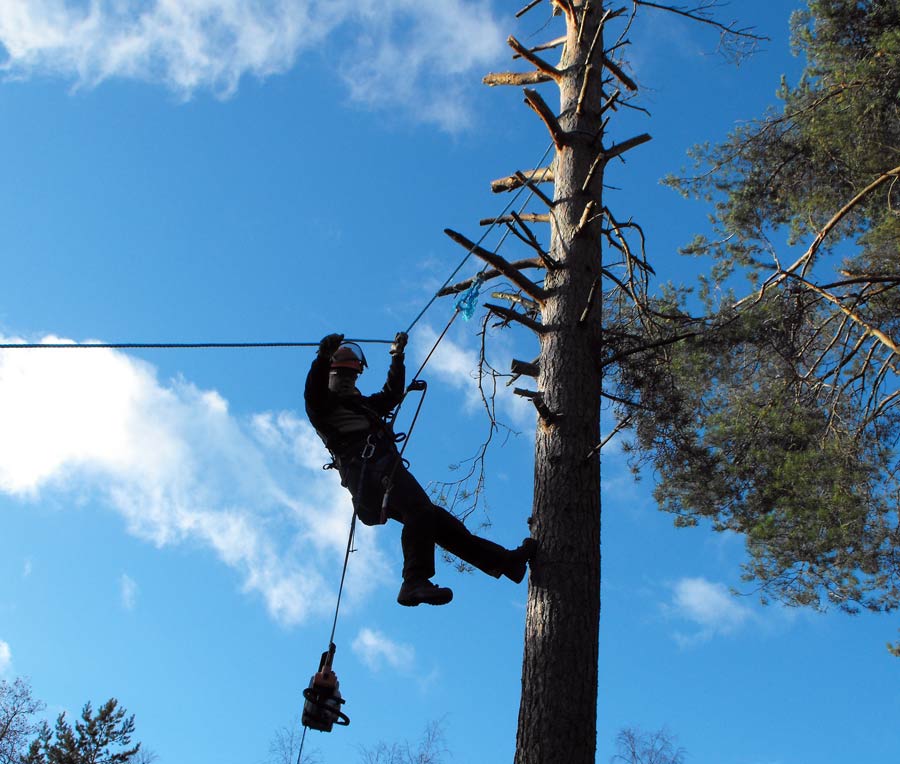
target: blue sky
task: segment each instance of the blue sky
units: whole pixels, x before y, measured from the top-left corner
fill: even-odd
[[[477,219],[497,213],[507,201],[489,194],[488,181],[534,165],[549,141],[517,91],[481,87],[483,73],[507,68],[506,34],[535,43],[559,34],[542,9],[514,21],[517,5],[489,2],[155,0],[138,17],[130,3],[8,0],[0,4],[0,257],[0,334],[4,339],[120,342],[314,341],[330,331],[382,339],[407,326],[464,254],[440,232],[447,226],[478,238]],[[0,677],[28,676],[51,716],[115,696],[136,716],[138,737],[165,762],[265,763],[277,729],[297,722],[301,694],[328,639],[351,506],[303,414],[300,389],[312,354],[306,349],[0,351]],[[636,485],[615,448],[603,457],[603,591],[597,762],[608,762],[621,726],[668,727],[696,764],[827,764],[899,760],[900,662],[883,648],[897,633],[897,618],[792,611],[728,593],[740,583],[741,540],[702,529],[676,530],[651,500],[652,474]],[[310,733],[306,748],[325,763],[357,761],[360,746],[419,738],[428,722],[441,719],[453,763],[474,764],[512,759],[518,701],[526,588],[441,566],[437,578],[457,594],[448,608],[398,608],[399,529],[390,527],[359,533],[337,635],[337,667],[352,724],[329,735]],[[647,13],[632,32],[631,64],[652,117],[630,115],[611,128],[618,139],[646,130],[654,137],[612,172],[609,204],[618,217],[635,217],[648,233],[650,258],[662,278],[688,282],[701,265],[674,253],[705,225],[705,209],[659,186],[658,179],[682,166],[690,143],[716,139],[772,102],[780,74],[795,76],[801,65],[788,52],[787,23],[796,2],[739,0],[721,10],[772,39],[739,69],[717,57],[712,30]],[[453,479],[452,466],[475,452],[487,428],[473,378],[477,324],[458,321],[429,366],[426,408],[407,453],[421,481]],[[504,392],[500,414],[517,433],[489,455],[487,535],[511,547],[522,539],[530,510],[533,412]],[[453,309],[439,300],[412,332],[410,363],[420,360]],[[494,333],[490,351],[499,369],[536,351],[530,337]],[[388,361],[383,346],[372,345],[363,386],[380,386]]]

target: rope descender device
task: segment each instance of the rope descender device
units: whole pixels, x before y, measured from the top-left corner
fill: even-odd
[[[308,688],[303,691],[305,701],[302,714],[302,726],[324,732],[330,732],[335,724],[339,726],[349,726],[350,718],[340,710],[345,701],[340,694],[338,679],[332,668],[333,659],[336,647],[332,641],[327,651],[322,654],[318,670],[312,677]]]

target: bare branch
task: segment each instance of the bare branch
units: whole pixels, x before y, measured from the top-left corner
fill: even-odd
[[[538,70],[548,75],[556,81],[560,80],[561,74],[559,70],[532,52],[525,46],[520,43],[514,36],[507,37],[507,44],[520,56],[525,59],[534,66]]]
[[[544,194],[534,182],[529,179],[521,172],[517,172],[516,175],[521,184],[528,187],[531,192],[547,205],[547,207],[552,209],[555,206],[553,200]]]
[[[605,151],[606,159],[611,159],[624,153],[652,139],[649,134],[644,133],[614,145]]]
[[[753,51],[760,42],[769,41],[768,37],[752,33],[752,27],[738,28],[734,22],[727,24],[717,21],[708,11],[718,5],[714,0],[703,0],[694,8],[657,3],[649,0],[633,0],[634,5],[652,8],[669,12],[713,27],[719,30],[722,39],[732,38],[740,44],[734,52],[734,56],[739,60],[744,56]]]
[[[620,82],[629,90],[634,92],[638,90],[638,86],[621,68],[618,64],[604,55],[603,62],[606,67],[615,77]]]
[[[540,372],[539,359],[532,362],[525,362],[514,358],[511,363],[511,374],[519,376],[527,376],[536,378]]]
[[[523,221],[534,223],[550,223],[550,215],[547,213],[536,214],[532,213],[519,213],[517,217]],[[493,218],[484,218],[479,221],[479,225],[484,226],[493,225],[515,221],[516,219],[512,214]]]
[[[527,226],[518,213],[512,212],[511,214],[515,222],[516,226],[506,223],[516,236],[530,246],[536,251],[544,266],[548,271],[557,269],[559,266],[559,262],[553,258],[548,253],[544,251],[531,229]],[[519,234],[517,227],[521,230],[524,235]]]
[[[553,49],[562,45],[566,42],[566,36],[561,36],[543,44],[529,48],[529,51],[533,53]],[[521,58],[520,54],[514,54],[513,59]]]
[[[544,0],[532,0],[530,3],[515,13],[516,19],[521,17],[541,3]]]
[[[537,334],[544,334],[547,330],[543,325],[527,316],[512,309],[506,308],[502,306],[486,302],[485,306],[488,310],[506,321],[514,321],[530,329]]]
[[[567,141],[567,137],[565,132],[560,125],[557,118],[537,91],[528,88],[524,88],[525,102],[535,111],[545,124],[550,134],[557,149],[565,145]]]
[[[519,270],[515,268],[502,256],[492,253],[475,244],[461,234],[449,229],[445,229],[445,234],[472,253],[506,276],[520,289],[541,304],[547,298],[547,292],[524,276]]]
[[[534,405],[540,417],[547,426],[552,425],[560,416],[553,413],[546,404],[542,393],[520,388],[514,388],[513,393],[521,397],[528,398]]]
[[[482,82],[490,87],[499,86],[519,86],[534,85],[552,81],[552,77],[542,72],[536,70],[528,72],[506,72],[490,73],[484,76]]]
[[[447,296],[460,293],[465,291],[471,287],[475,280],[474,278],[470,278],[443,288],[436,295],[440,297]],[[515,269],[538,268],[544,267],[542,263],[538,258],[533,258],[509,262],[510,267]],[[488,281],[506,274],[498,270],[494,269],[484,271],[481,275],[482,281]]]
[[[548,166],[527,171],[523,173],[519,171],[514,175],[498,179],[491,182],[491,188],[492,192],[497,193],[515,190],[523,185],[518,175],[522,174],[531,181],[537,183],[551,183],[555,180],[552,168]]]
[[[535,302],[517,293],[503,292],[498,291],[491,294],[494,299],[501,299],[521,305],[528,313],[536,313],[539,309],[540,306]]]

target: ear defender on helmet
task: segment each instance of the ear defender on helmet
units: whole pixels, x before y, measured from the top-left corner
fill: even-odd
[[[367,364],[365,356],[361,348],[357,343],[351,342],[345,342],[339,347],[331,357],[330,369],[336,369],[345,368],[353,370],[360,375]]]

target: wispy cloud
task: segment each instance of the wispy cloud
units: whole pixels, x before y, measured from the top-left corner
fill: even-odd
[[[393,641],[380,631],[368,628],[362,628],[352,644],[352,648],[359,658],[373,670],[378,670],[385,665],[400,670],[410,667],[415,657],[415,652],[412,646]]]
[[[142,3],[124,3],[119,0],[6,0],[0,4],[0,67],[9,77],[24,78],[45,74],[63,77],[81,87],[92,87],[113,77],[159,82],[186,98],[201,89],[226,97],[233,94],[244,76],[263,78],[291,69],[302,52],[328,46],[354,100],[372,106],[399,106],[418,119],[454,130],[464,126],[467,118],[454,93],[463,87],[462,76],[483,68],[503,50],[503,33],[486,0],[444,0],[424,3],[419,0],[332,0],[322,4],[307,0],[152,0]]]
[[[124,608],[129,611],[135,609],[138,592],[138,586],[134,579],[125,573],[120,576],[120,591],[121,601]]]
[[[676,632],[675,639],[680,645],[685,646],[707,641],[715,636],[735,633],[753,617],[753,610],[738,603],[723,584],[710,581],[701,577],[680,579],[673,585],[672,601],[663,608],[668,615],[689,622],[694,629],[689,633]]]
[[[349,498],[335,474],[321,471],[327,455],[311,427],[292,412],[263,412],[244,419],[231,415],[227,401],[215,390],[202,390],[182,378],[161,383],[153,366],[116,351],[97,348],[89,351],[0,351],[0,491],[32,502],[48,493],[90,497],[115,509],[124,519],[128,532],[158,546],[196,542],[215,551],[220,560],[240,574],[245,591],[261,595],[272,617],[289,625],[327,611],[328,593],[337,584],[322,574],[343,557],[351,508]],[[348,603],[358,600],[387,576],[387,565],[366,527],[360,530],[360,564],[351,567],[347,583]]]
[[[8,643],[0,639],[0,676],[2,676],[9,672],[12,666],[12,656],[11,649]]]

